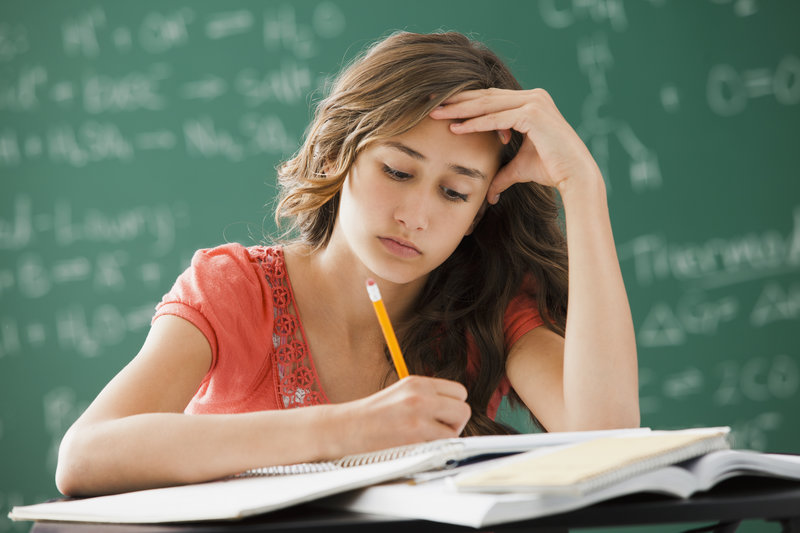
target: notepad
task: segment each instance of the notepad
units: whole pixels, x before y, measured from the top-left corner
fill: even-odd
[[[500,492],[566,492],[582,494],[660,467],[678,463],[717,450],[729,448],[727,438],[730,428],[722,427],[667,432],[659,431],[644,435],[610,436],[547,450],[535,450],[519,454],[505,460],[495,462],[489,467],[456,476],[451,480],[453,484],[459,491]]]
[[[337,460],[317,462],[270,466],[252,469],[237,475],[236,477],[273,476],[319,473],[397,460],[402,458],[432,456],[431,462],[444,468],[455,466],[462,460],[486,456],[510,455],[532,450],[587,441],[610,436],[635,435],[650,433],[650,428],[631,428],[629,429],[507,435],[467,437],[444,439],[396,447],[359,454],[345,456]]]
[[[250,471],[241,476],[213,482],[146,490],[91,498],[50,502],[13,508],[9,516],[15,520],[48,520],[117,523],[163,523],[193,521],[234,520],[268,512],[343,492],[457,464],[462,459],[486,454],[517,453],[537,448],[584,441],[611,435],[648,433],[648,428],[623,430],[474,437],[441,440],[347,457],[332,462],[272,467]]]

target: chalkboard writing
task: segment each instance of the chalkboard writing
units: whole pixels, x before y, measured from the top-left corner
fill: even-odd
[[[329,78],[365,45],[395,29],[422,31],[452,29],[475,35],[505,58],[525,87],[546,87],[593,153],[606,179],[619,255],[637,327],[643,424],[655,427],[731,424],[737,446],[800,453],[796,414],[800,398],[800,182],[796,153],[800,130],[800,6],[793,1],[713,0],[686,2],[611,0],[558,0],[442,3],[418,0],[390,3],[349,0],[107,3],[77,0],[35,4],[9,0],[0,4],[0,422],[0,510],[56,496],[53,475],[58,444],[64,432],[108,380],[136,353],[146,334],[154,308],[196,249],[233,241],[254,245],[274,232],[275,166],[297,148],[310,116],[310,104],[320,97]],[[504,419],[524,429],[527,421],[505,406]],[[0,519],[0,531],[28,528]]]

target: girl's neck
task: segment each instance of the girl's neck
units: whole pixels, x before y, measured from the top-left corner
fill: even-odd
[[[381,290],[381,294],[392,322],[397,326],[402,324],[410,318],[415,301],[424,284],[424,279],[416,280],[412,283],[400,285],[379,279],[361,263],[357,257],[343,247],[330,245],[315,252],[299,242],[285,247],[285,254],[292,283],[298,293],[308,296],[313,294],[313,299],[316,303],[314,312],[328,315],[346,329],[355,332],[360,330],[369,331],[378,327],[373,307],[367,295],[365,284],[368,277],[376,278]],[[312,312],[309,308],[304,312]]]

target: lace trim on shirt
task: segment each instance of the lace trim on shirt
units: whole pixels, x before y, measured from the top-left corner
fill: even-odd
[[[322,404],[327,401],[319,382],[296,310],[296,306],[288,277],[282,250],[276,247],[266,248],[264,256],[261,260],[266,279],[272,290],[274,322],[272,335],[276,368],[277,384],[283,407],[290,408]]]

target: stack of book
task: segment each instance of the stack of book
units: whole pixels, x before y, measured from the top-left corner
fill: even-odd
[[[443,440],[348,457],[332,462],[267,467],[219,481],[15,507],[9,515],[12,519],[117,523],[164,523],[240,519],[311,501],[333,508],[481,527],[569,511],[620,496],[643,492],[661,493],[683,498],[711,488],[724,479],[742,475],[769,476],[800,480],[800,457],[730,449],[728,441],[729,427],[660,431],[644,429],[461,438]]]

